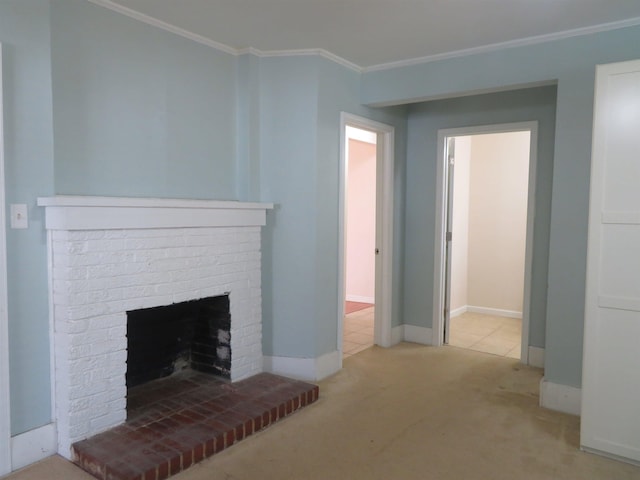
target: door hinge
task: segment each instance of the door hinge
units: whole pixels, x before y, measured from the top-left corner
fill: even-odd
[[[452,233],[453,232],[449,231],[447,232],[446,233],[446,241],[448,242],[452,241]]]

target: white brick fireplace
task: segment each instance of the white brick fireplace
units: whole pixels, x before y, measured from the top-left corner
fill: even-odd
[[[126,418],[127,311],[228,294],[230,302],[231,326],[231,379],[235,381],[261,372],[263,366],[261,312],[261,232],[270,204],[212,201],[103,197],[58,196],[38,199],[38,205],[45,207],[48,234],[53,345],[54,412],[58,435],[58,453],[69,458],[71,444],[122,423]]]

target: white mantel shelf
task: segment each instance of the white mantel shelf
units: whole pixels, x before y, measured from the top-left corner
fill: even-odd
[[[179,199],[123,197],[78,196],[39,197],[36,204],[45,208],[45,225],[48,230],[96,230],[119,229],[170,228],[249,226],[264,226],[266,222],[266,210],[274,208],[272,203]]]

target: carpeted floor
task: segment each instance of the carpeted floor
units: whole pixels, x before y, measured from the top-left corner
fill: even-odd
[[[538,388],[542,370],[522,366],[514,359],[452,347],[434,348],[405,343],[389,349],[373,347],[345,360],[345,369],[320,384],[320,398],[315,404],[172,478],[179,480],[237,480],[270,479],[313,480],[318,479],[481,480],[640,480],[640,468],[579,451],[579,421],[577,417],[543,409],[538,406]],[[13,476],[10,480],[91,480],[86,474],[57,457],[47,460]]]

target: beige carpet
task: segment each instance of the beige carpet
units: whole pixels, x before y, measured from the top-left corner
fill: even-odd
[[[541,370],[520,366],[516,360],[452,347],[433,348],[403,343],[391,349],[373,347],[347,359],[343,371],[320,383],[321,395],[318,402],[260,433],[172,478],[177,480],[330,479],[407,479],[468,480],[472,479],[513,480],[525,479],[618,480],[640,479],[640,468],[578,451],[579,418],[538,408],[538,386]],[[55,457],[14,475],[10,479],[87,480],[92,478]]]

